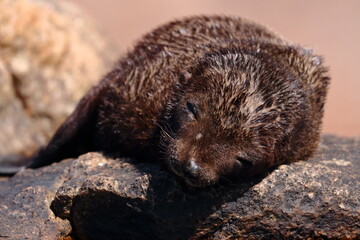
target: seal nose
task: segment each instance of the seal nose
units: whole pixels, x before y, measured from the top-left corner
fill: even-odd
[[[191,158],[186,167],[186,173],[192,176],[193,177],[198,177],[199,175],[199,171],[200,173],[201,168],[196,162],[194,158]]]

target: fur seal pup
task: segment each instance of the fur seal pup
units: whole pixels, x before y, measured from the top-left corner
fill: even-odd
[[[47,146],[40,150],[30,163],[29,168],[36,168],[90,151],[118,152],[125,156],[140,158],[153,158],[164,159],[172,171],[181,177],[189,184],[195,186],[205,186],[217,182],[220,176],[249,176],[261,173],[279,164],[309,158],[317,148],[329,78],[321,58],[308,49],[289,43],[266,28],[251,21],[236,17],[218,16],[194,16],[166,24],[145,35],[128,54],[121,58],[116,67],[96,86],[85,95],[74,111],[56,132]]]

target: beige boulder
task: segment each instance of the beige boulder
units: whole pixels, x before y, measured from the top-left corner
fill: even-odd
[[[90,87],[96,83],[107,71],[111,69],[118,54],[103,32],[99,30],[95,23],[75,6],[65,1],[41,0],[0,0],[0,133],[0,161],[10,161],[18,155],[29,156],[40,146],[46,143],[60,123],[70,114],[79,100]]]

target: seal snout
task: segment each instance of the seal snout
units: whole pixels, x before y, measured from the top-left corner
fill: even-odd
[[[203,187],[214,183],[217,181],[218,177],[216,173],[210,169],[208,167],[199,165],[197,159],[196,159],[192,157],[185,161],[179,161],[178,159],[174,158],[170,158],[169,161],[169,165],[173,172],[184,179],[189,185],[199,187]]]
[[[191,158],[187,163],[185,167],[185,169],[184,169],[186,174],[191,176],[192,177],[199,177],[200,172],[201,168],[196,162],[197,161],[193,158]]]
[[[200,177],[201,173],[202,167],[197,164],[195,159],[193,158],[189,159],[191,160],[185,162],[181,162],[176,159],[171,159],[170,164],[171,167],[174,172],[181,176],[195,180],[196,179]]]

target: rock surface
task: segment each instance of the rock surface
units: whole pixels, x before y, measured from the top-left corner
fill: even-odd
[[[40,171],[28,170],[18,173],[15,177],[3,180],[0,183],[0,239],[23,240],[23,239],[50,240],[58,239],[59,237],[68,235],[71,231],[71,226],[69,222],[56,217],[49,207],[57,190],[65,180],[64,178],[67,174],[67,168],[71,162],[69,161],[62,162],[41,170]]]
[[[225,180],[216,185],[202,189],[193,189],[184,184],[162,166],[156,164],[142,163],[120,158],[115,160],[97,153],[88,153],[74,160],[68,160],[37,170],[26,170],[7,180],[1,182],[0,203],[0,218],[5,220],[0,222],[0,235],[9,239],[50,239],[43,236],[67,237],[72,228],[72,234],[67,238],[82,239],[126,239],[360,239],[360,138],[339,138],[332,136],[325,136],[319,148],[319,153],[311,160],[282,166],[263,177],[246,181],[236,181]],[[55,218],[50,208],[59,218]]]
[[[112,68],[114,60],[118,57],[116,50],[107,38],[90,19],[73,5],[64,1],[48,0],[0,0],[0,133],[0,161],[11,161],[20,155],[29,156],[41,145],[45,144],[58,126],[71,112],[84,93],[108,71]]]

